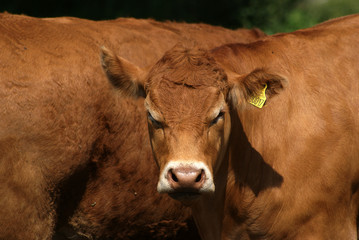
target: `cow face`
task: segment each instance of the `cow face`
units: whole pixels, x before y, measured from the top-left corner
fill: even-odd
[[[276,79],[275,75],[269,75],[259,70],[247,76],[241,76],[231,73],[226,73],[216,62],[207,51],[196,49],[191,50],[180,47],[176,47],[170,51],[147,73],[134,66],[125,60],[115,56],[103,48],[102,57],[103,67],[113,85],[118,88],[126,95],[145,97],[145,107],[147,112],[149,135],[155,159],[160,169],[160,175],[157,190],[164,193],[169,193],[173,198],[186,201],[196,198],[202,194],[215,192],[214,179],[224,157],[227,148],[231,127],[230,110],[235,102],[236,106],[251,94],[260,90],[266,82],[270,86],[268,90],[273,92],[272,86],[279,81],[268,81],[269,78]],[[228,76],[233,80],[230,82]],[[264,83],[260,81],[268,80]]]
[[[230,131],[230,122],[229,107],[226,101],[228,93],[227,77],[224,72],[205,51],[195,50],[189,54],[182,48],[176,48],[163,57],[152,69],[147,77],[145,106],[148,112],[148,125],[153,152],[161,172],[157,188],[159,192],[165,192],[178,199],[187,199],[195,197],[202,193],[213,193],[215,189],[213,177],[221,162],[227,145]]]

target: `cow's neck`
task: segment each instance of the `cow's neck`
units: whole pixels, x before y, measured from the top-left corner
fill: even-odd
[[[228,179],[226,191],[226,218],[224,222],[227,229],[224,229],[224,235],[229,235],[238,234],[242,236],[246,234],[261,234],[265,236],[266,232],[259,232],[256,230],[252,231],[248,225],[256,226],[262,224],[258,222],[261,212],[254,208],[256,202],[261,193],[268,189],[272,188],[279,187],[283,181],[283,177],[274,170],[268,162],[263,158],[260,145],[253,147],[251,143],[257,143],[262,141],[260,133],[258,134],[258,125],[253,125],[253,122],[260,123],[260,119],[257,119],[256,116],[240,116],[236,113],[232,112],[231,116],[232,120],[232,128],[229,149],[230,156],[228,170]],[[265,131],[264,126],[259,132]]]
[[[214,181],[216,188],[214,194],[209,195],[205,195],[201,197],[192,208],[193,216],[202,239],[203,240],[217,240],[221,239],[222,231],[222,225],[224,213],[225,194],[228,171],[228,153],[226,153],[223,161],[218,170],[215,174]]]

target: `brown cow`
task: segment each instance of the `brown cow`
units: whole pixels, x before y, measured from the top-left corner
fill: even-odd
[[[88,239],[149,239],[188,238],[196,236],[187,224],[191,214],[177,202],[164,195],[157,194],[155,189],[158,170],[153,163],[146,122],[143,103],[122,99],[113,91],[99,64],[99,46],[104,45],[116,48],[123,56],[143,67],[151,64],[178,41],[192,38],[207,47],[213,47],[219,43],[227,43],[241,40],[245,42],[256,39],[262,34],[258,30],[242,30],[234,31],[202,24],[162,23],[151,20],[121,19],[97,22],[74,18],[41,19],[0,13],[0,189],[0,239],[50,239],[56,229],[58,233],[56,239],[67,237],[74,240],[77,233]]]
[[[191,206],[196,223],[203,239],[357,239],[357,224],[359,197],[359,14],[327,22],[311,28],[290,33],[271,36],[250,44],[230,44],[209,51],[178,46],[170,51],[146,74],[138,68],[133,72],[134,66],[115,57],[107,51],[103,51],[103,64],[112,83],[116,86],[133,85],[132,89],[144,88],[146,95],[145,103],[148,113],[148,124],[152,147],[160,172],[157,189]],[[259,102],[261,96],[267,99],[262,109],[248,103]],[[120,89],[126,93],[137,96],[139,92]]]

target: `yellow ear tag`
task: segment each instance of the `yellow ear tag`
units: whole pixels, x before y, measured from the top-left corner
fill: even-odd
[[[267,88],[267,84],[265,84],[264,90],[263,88],[258,96],[253,96],[249,99],[249,103],[259,108],[262,108],[266,100],[266,97],[265,92]]]

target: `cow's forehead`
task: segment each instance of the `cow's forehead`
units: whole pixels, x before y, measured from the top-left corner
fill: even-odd
[[[196,48],[189,49],[182,47],[175,47],[166,53],[162,58],[152,69],[149,74],[146,87],[146,91],[161,91],[162,88],[165,92],[167,88],[172,88],[176,86],[181,86],[184,88],[197,89],[201,89],[201,90],[212,87],[217,88],[221,91],[224,91],[228,88],[227,83],[227,77],[223,69],[215,61],[208,51]]]
[[[172,87],[165,90],[161,88],[155,90],[148,96],[153,105],[160,111],[162,118],[168,126],[175,128],[179,127],[183,129],[190,129],[193,133],[198,131],[201,132],[206,124],[207,116],[213,111],[212,108],[218,106],[217,102],[220,101],[220,93],[217,88],[208,87],[210,88],[193,89],[177,86]]]
[[[206,111],[212,107],[210,106],[216,105],[215,103],[220,100],[218,96],[222,93],[218,88],[212,87],[206,87],[194,89],[190,87],[181,86],[170,83],[163,83],[159,86],[166,86],[153,89],[149,96],[151,101],[157,106],[160,107],[162,112],[168,112],[174,110],[180,114],[184,115],[188,113],[193,115],[193,111],[202,113]],[[172,85],[170,87],[167,85]]]
[[[146,89],[150,100],[161,112],[167,123],[190,122],[199,122],[204,121],[209,112],[212,110],[213,106],[217,106],[216,102],[221,101],[220,95],[225,96],[228,88],[227,78],[224,72],[209,54],[206,50],[194,49],[175,48],[165,54],[165,55],[154,67],[150,73]]]

